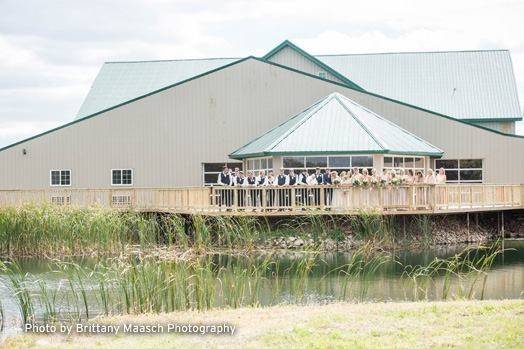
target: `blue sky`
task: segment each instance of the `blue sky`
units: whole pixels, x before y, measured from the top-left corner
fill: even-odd
[[[104,61],[118,60],[163,59],[216,57],[240,57],[250,55],[261,55],[285,39],[289,39],[313,54],[484,49],[510,49],[514,66],[522,109],[524,93],[524,0],[479,1],[348,1],[131,1],[114,0],[110,1],[20,1],[0,0],[0,146],[25,138],[72,120]],[[517,132],[524,134],[524,124],[520,123]]]

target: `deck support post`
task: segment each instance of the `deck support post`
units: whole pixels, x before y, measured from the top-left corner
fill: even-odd
[[[467,218],[467,239],[469,243],[470,240],[470,216],[469,212],[466,214]]]
[[[403,235],[405,241],[406,239],[406,217],[405,215],[401,216],[403,217]]]
[[[504,223],[504,211],[501,211],[501,235],[503,241],[505,236]]]

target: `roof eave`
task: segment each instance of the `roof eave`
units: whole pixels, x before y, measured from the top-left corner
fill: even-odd
[[[401,151],[379,150],[337,150],[333,151],[268,151],[252,153],[238,154],[233,153],[229,155],[230,158],[240,160],[251,158],[273,156],[298,156],[319,155],[323,155],[327,156],[332,155],[358,155],[379,154],[415,156],[420,156],[441,157],[445,154],[442,152],[408,151],[408,152]]]
[[[498,118],[460,118],[460,120],[467,122],[514,122],[521,121],[524,119],[521,117],[502,117]]]

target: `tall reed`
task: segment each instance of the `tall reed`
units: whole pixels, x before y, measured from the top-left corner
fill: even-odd
[[[499,241],[490,246],[468,247],[463,251],[449,258],[445,259],[436,258],[427,265],[406,266],[402,276],[413,284],[413,299],[428,299],[431,291],[437,292],[441,289],[439,296],[444,300],[450,297],[471,299],[475,297],[475,291],[479,286],[479,281],[481,282],[480,289],[480,299],[484,299],[484,295],[486,282],[488,276],[487,272],[491,267],[496,257],[503,252]]]

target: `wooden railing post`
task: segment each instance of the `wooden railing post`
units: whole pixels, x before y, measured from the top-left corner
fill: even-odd
[[[290,191],[291,199],[290,197],[290,202],[291,210],[293,210],[293,212],[296,208],[296,194],[295,187],[292,187]]]
[[[263,187],[261,191],[261,205],[264,210],[265,211],[267,207],[266,192],[266,187]]]
[[[324,210],[325,208],[324,202],[325,198],[325,192],[324,187],[319,187],[318,191],[319,190],[320,191],[319,196],[320,203],[319,201],[319,203],[321,210]]]
[[[524,184],[521,184],[519,190],[520,188],[520,201],[519,205],[520,207],[524,207]]]
[[[413,186],[408,186],[407,189],[407,197],[408,203],[407,201],[408,206],[408,210],[413,210],[416,206],[416,198],[415,187]],[[400,186],[399,188],[402,190]]]

